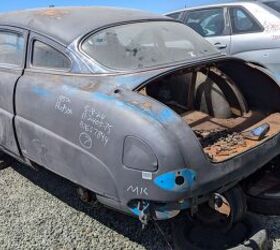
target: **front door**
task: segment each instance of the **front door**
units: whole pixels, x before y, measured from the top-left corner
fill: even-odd
[[[188,11],[184,23],[209,41],[213,45],[219,50],[224,53],[229,54],[231,41],[230,30],[229,23],[227,17],[226,9],[222,7],[217,8],[199,9]]]
[[[19,29],[13,28],[0,27],[0,96],[0,144],[1,148],[13,154],[20,155],[17,143],[16,137],[13,124],[16,110],[14,108],[14,97],[16,84],[18,80],[21,76],[23,72],[25,62],[26,40],[27,36],[27,32]]]

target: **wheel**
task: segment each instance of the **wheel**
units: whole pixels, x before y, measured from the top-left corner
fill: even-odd
[[[172,231],[175,250],[217,250],[245,250],[260,249],[258,250],[268,249],[268,238],[267,231],[261,227],[257,217],[251,214],[246,214],[240,222],[236,223],[226,233],[218,228],[215,229],[202,226],[201,223],[197,223],[197,221],[188,215],[180,216],[172,222]]]
[[[76,189],[76,190],[78,197],[83,203],[91,205],[96,201],[96,196],[90,191],[80,186],[79,185]]]
[[[204,226],[210,228],[218,228],[225,232],[231,228],[233,224],[241,220],[246,212],[247,208],[246,201],[246,197],[241,187],[238,185],[233,188],[229,190],[222,194],[215,194],[214,198],[207,203],[200,205],[197,212],[194,217],[199,222]]]
[[[6,155],[4,152],[0,151],[0,170],[2,170],[6,168],[10,167],[13,160],[10,156]]]
[[[274,164],[269,164],[271,165],[267,166],[259,172],[245,181],[245,184],[243,188],[247,196],[247,204],[250,211],[267,215],[280,215],[280,167],[275,166]]]

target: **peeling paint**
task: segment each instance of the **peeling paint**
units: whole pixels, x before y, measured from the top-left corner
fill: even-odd
[[[139,114],[148,116],[157,120],[162,123],[169,122],[176,118],[176,113],[175,115],[174,111],[167,107],[163,107],[159,112],[157,111],[153,111],[152,108],[152,104],[147,108],[146,106],[145,108],[145,103],[136,105],[136,103],[134,102],[130,102],[123,100],[121,100],[113,96],[110,96],[100,92],[96,92],[91,95],[95,99],[102,99],[102,100],[114,102],[114,104],[120,106],[124,108],[128,108],[138,113]]]
[[[32,92],[39,96],[44,97],[46,97],[50,95],[50,91],[41,87],[35,86],[33,87],[32,88]]]
[[[196,172],[190,169],[180,169],[182,170],[178,170],[165,173],[159,176],[154,179],[154,183],[163,190],[177,192],[184,192],[191,188],[193,185],[196,179]],[[180,182],[177,181],[179,180]]]
[[[79,90],[80,89],[67,85],[63,85],[62,88],[63,91],[67,92],[67,94],[72,95],[76,94]]]

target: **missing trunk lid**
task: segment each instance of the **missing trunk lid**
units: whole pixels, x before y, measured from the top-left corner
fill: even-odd
[[[168,106],[180,115],[185,122],[191,127],[199,140],[205,153],[212,162],[222,162],[254,148],[265,142],[280,132],[280,113],[279,113],[280,102],[275,100],[276,95],[279,100],[280,95],[279,88],[272,79],[256,69],[244,64],[243,69],[238,72],[232,72],[232,67],[234,67],[236,62],[213,64],[180,71],[154,80],[138,90],[141,94],[150,96]],[[272,100],[268,99],[264,101],[263,95],[271,96]],[[255,131],[263,134],[254,136]]]

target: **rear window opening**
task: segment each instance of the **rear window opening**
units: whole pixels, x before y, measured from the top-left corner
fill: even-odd
[[[260,145],[280,132],[280,95],[279,88],[276,83],[263,73],[241,62],[226,62],[213,65],[208,65],[190,70],[177,72],[167,76],[154,80],[138,90],[141,94],[149,96],[159,101],[168,106],[181,116],[184,121],[191,127],[200,142],[203,149],[208,158],[214,162],[222,162],[254,148]]]
[[[194,31],[188,27],[181,23],[172,21],[154,21],[152,22],[139,22],[110,27],[92,34],[83,41],[81,45],[81,50],[88,56],[106,68],[107,70],[128,71],[142,70],[147,68],[160,67],[165,65],[176,64],[185,61],[192,61],[198,58],[204,58],[211,55],[219,55],[218,51]]]

